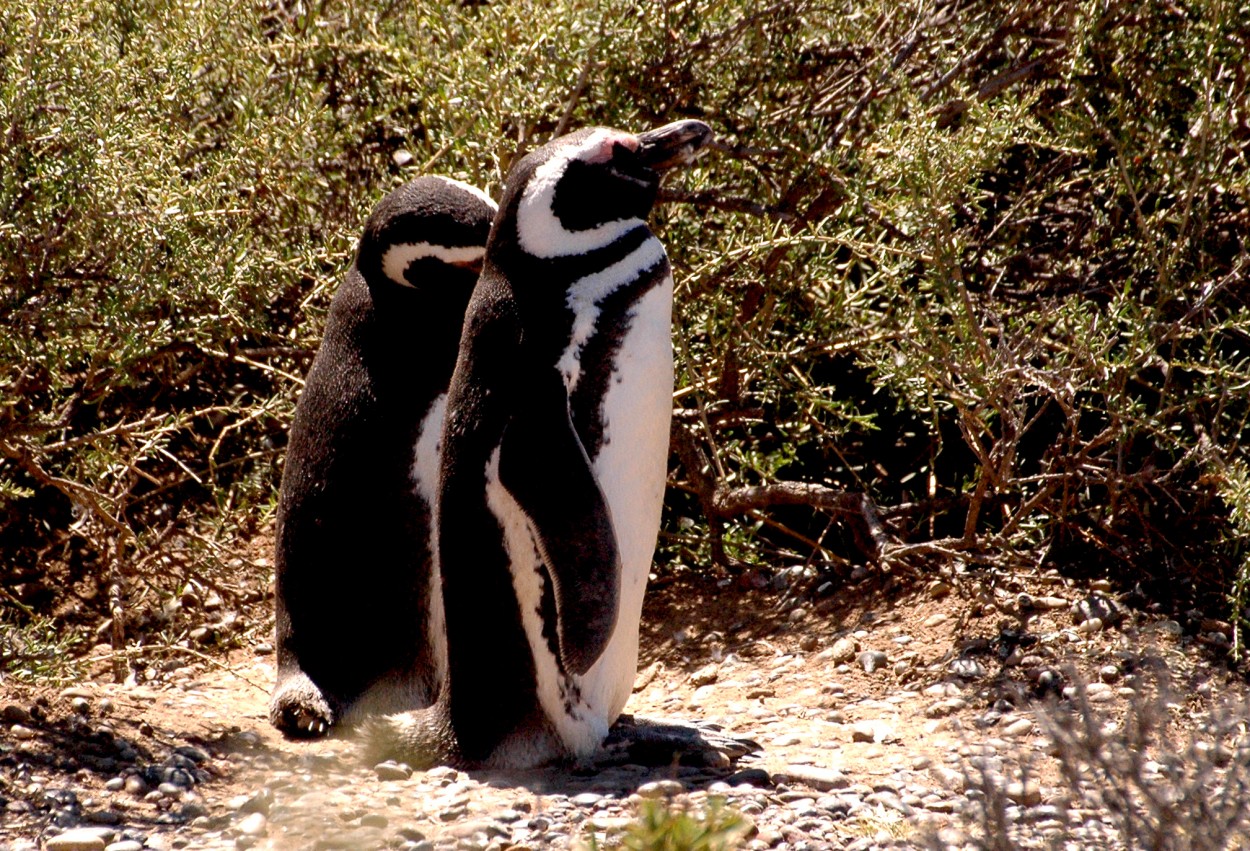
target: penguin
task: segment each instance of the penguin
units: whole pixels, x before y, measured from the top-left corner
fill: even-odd
[[[665,248],[646,223],[665,170],[692,161],[713,139],[708,125],[688,119],[637,135],[598,126],[560,137],[523,157],[510,171],[466,319],[448,396],[442,443],[438,548],[442,573],[447,659],[446,680],[433,706],[376,720],[366,736],[368,758],[397,757],[416,767],[442,763],[469,768],[526,768],[557,760],[590,758],[602,744],[629,697],[636,673],[641,605],[658,533],[666,478],[673,385],[671,322],[673,281]]]
[[[270,723],[291,737],[313,737],[364,715],[430,705],[444,676],[446,660],[437,551],[431,539],[437,510],[438,452],[446,393],[456,358],[464,313],[478,275],[496,205],[485,193],[453,179],[427,175],[405,184],[381,199],[367,220],[353,264],[331,304],[323,339],[311,366],[293,418],[279,494],[275,545],[277,682],[270,700]]]

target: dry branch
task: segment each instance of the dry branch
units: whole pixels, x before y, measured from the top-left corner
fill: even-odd
[[[670,444],[687,474],[690,491],[695,494],[708,521],[714,561],[722,566],[730,566],[723,547],[723,527],[725,522],[739,516],[759,516],[767,509],[784,506],[803,506],[839,515],[849,521],[864,555],[879,563],[894,543],[873,501],[865,493],[840,491],[820,484],[797,482],[775,482],[762,485],[732,488],[718,482],[711,470],[711,465],[688,427],[675,421]]]
[[[819,484],[795,482],[775,482],[770,484],[729,489],[718,487],[711,496],[710,505],[715,515],[723,520],[777,506],[805,506],[842,515],[857,523],[860,532],[870,544],[864,550],[876,561],[880,561],[892,541],[872,500],[864,493],[840,491]]]

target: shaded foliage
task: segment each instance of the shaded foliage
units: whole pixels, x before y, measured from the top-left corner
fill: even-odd
[[[813,0],[449,5],[295,4],[213,0],[189,8],[162,0],[58,6],[18,0],[0,9],[0,585],[8,598],[92,622],[111,609],[135,629],[172,593],[198,585],[229,593],[230,543],[269,520],[290,410],[366,211],[391,186],[425,171],[446,173],[496,191],[513,157],[559,132],[592,122],[638,129],[681,117],[703,117],[721,133],[722,149],[669,185],[658,223],[677,268],[679,387],[661,566],[801,565],[838,575],[859,565],[1015,559],[1094,571],[1190,606],[1242,608],[1247,568],[1244,437],[1250,404],[1247,172],[1247,3],[945,2],[867,6]]]

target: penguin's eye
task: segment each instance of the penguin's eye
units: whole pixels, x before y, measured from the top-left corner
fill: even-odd
[[[650,185],[654,181],[655,175],[641,161],[636,150],[619,143],[615,143],[613,155],[607,163],[608,171],[618,178],[623,179],[642,186]]]
[[[481,269],[481,260],[460,262],[450,262],[434,257],[423,257],[411,260],[403,272],[403,280],[394,279],[405,287],[420,289],[432,283],[443,283],[457,279],[463,274],[467,274],[474,282]]]
[[[615,142],[613,148],[612,160],[615,161],[619,160],[623,162],[633,162],[637,160],[637,150],[629,147],[619,142]]]
[[[618,144],[611,159],[593,163],[576,159],[569,162],[557,186],[551,204],[551,210],[567,231],[587,230],[608,221],[646,215],[654,201],[658,175],[640,162],[634,152]]]

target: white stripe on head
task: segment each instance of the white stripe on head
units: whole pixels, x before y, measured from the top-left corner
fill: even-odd
[[[517,234],[522,249],[534,256],[545,258],[583,254],[610,244],[640,223],[641,219],[633,218],[611,221],[586,230],[570,231],[563,227],[552,208],[556,188],[570,162],[578,159],[591,163],[605,161],[611,157],[616,143],[636,149],[639,145],[636,136],[600,127],[578,144],[564,149],[537,167],[527,183],[519,203],[517,217]]]
[[[434,175],[434,177],[449,185],[465,191],[484,202],[492,211],[497,211],[497,204],[487,193],[477,187],[459,180],[439,175]]]
[[[386,250],[382,260],[383,271],[391,280],[403,286],[413,287],[406,279],[404,273],[412,262],[420,259],[433,258],[450,265],[466,265],[475,263],[481,260],[485,252],[484,246],[448,246],[438,245],[427,242],[394,244]]]
[[[599,303],[622,285],[638,279],[642,273],[654,268],[665,260],[666,252],[660,240],[652,236],[625,257],[604,269],[575,281],[568,289],[566,304],[573,311],[574,319],[569,344],[556,365],[564,378],[568,392],[572,393],[580,378],[581,371],[580,364],[581,351],[594,332],[600,312]]]

